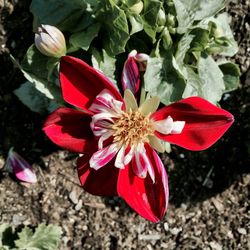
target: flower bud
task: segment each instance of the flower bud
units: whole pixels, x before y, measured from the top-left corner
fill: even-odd
[[[66,45],[64,36],[62,32],[57,28],[53,26],[49,25],[40,25],[42,26],[38,28],[38,34],[35,34],[35,44],[38,50],[43,54],[47,56],[55,57],[59,58],[65,55],[66,53]]]
[[[142,12],[143,8],[143,3],[144,2],[140,1],[139,2],[133,5],[129,8],[132,13],[133,11],[133,13],[138,15]]]
[[[8,156],[5,167],[8,172],[13,173],[18,180],[30,183],[34,183],[38,181],[37,180],[36,176],[32,170],[30,164],[25,160],[11,148],[9,151]]]
[[[168,28],[165,27],[162,33],[162,35],[163,45],[165,49],[169,49],[172,45],[173,42],[172,41],[171,35],[170,34]]]
[[[166,16],[164,10],[160,9],[157,16],[157,22],[158,26],[164,26],[166,22]]]

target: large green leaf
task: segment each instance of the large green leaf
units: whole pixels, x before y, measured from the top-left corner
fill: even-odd
[[[97,36],[100,29],[100,24],[98,23],[94,23],[85,30],[73,34],[70,38],[70,40],[69,40],[72,45],[77,48],[81,48],[84,50],[88,50],[91,43],[93,39]]]
[[[204,18],[209,17],[214,15],[219,11],[225,6],[225,0],[194,0],[190,1],[184,0],[173,0],[175,6],[177,17],[178,23],[178,27],[177,31],[181,34],[187,32],[188,29],[193,25],[194,21],[202,20]]]
[[[41,114],[54,111],[55,109],[59,107],[59,105],[56,101],[56,100],[49,99],[46,95],[38,91],[34,84],[28,81],[24,83],[19,87],[19,88],[14,91],[15,94],[23,104],[27,106],[31,111],[40,113]]]
[[[219,101],[225,89],[224,81],[223,78],[223,74],[219,67],[212,57],[202,53],[201,57],[199,58],[198,65],[198,74],[200,78],[201,82],[201,89],[202,97],[203,97],[213,103],[215,103]]]
[[[125,12],[121,9],[111,0],[103,0],[103,5],[98,14],[97,18],[101,25],[101,37],[98,38],[103,41],[103,46],[106,52],[111,56],[116,55],[125,51],[125,47],[127,42],[129,38],[129,33],[128,24]]]
[[[176,67],[176,63],[173,56],[169,53],[163,58],[158,57],[150,58],[147,65],[147,69],[144,75],[145,87],[146,91],[148,91],[151,96],[158,96],[161,98],[161,102],[165,104],[170,104],[168,103],[174,102],[181,99],[185,86],[185,81],[182,75]]]
[[[36,229],[34,234],[32,230],[26,227],[19,233],[18,232],[19,239],[15,241],[16,247],[18,247],[18,249],[29,250],[53,250],[57,249],[60,239],[62,233],[61,228],[57,226],[51,225],[46,226],[45,224],[40,224]]]
[[[162,6],[162,2],[158,0],[145,0],[144,3],[144,8],[143,12],[142,17],[144,21],[144,29],[145,31],[152,40],[154,44],[155,40],[156,41],[155,37],[156,35],[157,21],[158,14]]]
[[[61,30],[66,31],[72,31],[80,28],[76,26],[80,26],[81,30],[88,26],[90,21],[91,21],[91,17],[90,13],[86,12],[87,4],[88,1],[84,0],[59,0],[61,1],[55,0],[33,0],[30,7],[31,11],[34,16],[34,30],[37,30],[37,25],[44,24],[48,24],[58,26]]]
[[[194,35],[187,33],[182,37],[177,46],[177,50],[175,54],[175,57],[177,64],[180,66],[178,67],[182,67],[184,63],[184,59],[188,50],[189,50],[190,46],[191,43],[194,37]]]

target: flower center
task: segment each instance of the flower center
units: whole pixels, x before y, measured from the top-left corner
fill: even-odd
[[[116,120],[112,126],[112,128],[114,131],[113,137],[114,137],[113,141],[116,142],[120,143],[120,145],[126,145],[124,146],[132,145],[136,145],[140,143],[144,143],[149,141],[148,137],[149,135],[153,135],[154,131],[154,128],[152,123],[148,116],[144,116],[138,111],[140,110],[134,111],[130,111],[127,113],[123,112],[120,117]]]

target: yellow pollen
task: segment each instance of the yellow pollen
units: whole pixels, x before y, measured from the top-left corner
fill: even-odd
[[[113,141],[125,146],[132,145],[136,145],[139,143],[149,142],[148,136],[154,134],[154,128],[152,123],[149,117],[150,114],[145,117],[138,111],[140,110],[134,111],[131,110],[127,113],[123,112],[120,117],[116,120],[112,126],[113,131],[114,129],[114,135],[113,133],[114,138]]]

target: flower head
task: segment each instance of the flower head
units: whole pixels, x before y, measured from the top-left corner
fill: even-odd
[[[207,148],[217,141],[231,125],[234,117],[228,112],[215,106],[207,101],[199,97],[190,97],[157,110],[160,102],[159,97],[153,97],[147,100],[139,106],[133,92],[126,88],[123,97],[106,77],[82,61],[72,57],[66,56],[61,59],[60,70],[60,78],[63,96],[67,102],[83,110],[84,112],[68,108],[60,108],[50,115],[44,125],[44,131],[53,142],[60,146],[84,154],[77,160],[78,172],[83,189],[94,195],[119,195],[137,212],[146,219],[156,222],[162,218],[167,208],[168,200],[168,183],[166,171],[156,151],[163,152],[162,141],[167,141],[191,150],[202,150]]]
[[[32,169],[29,163],[25,160],[17,153],[12,148],[9,150],[8,157],[6,163],[6,170],[15,175],[18,180],[30,183],[34,183],[38,181],[37,180],[36,176],[32,170]]]
[[[43,54],[47,56],[56,57],[60,58],[61,57],[65,55],[66,51],[66,45],[64,36],[62,32],[57,28],[53,26],[49,25],[40,25],[42,26],[38,28],[38,32],[35,36],[35,44],[38,50]]]

